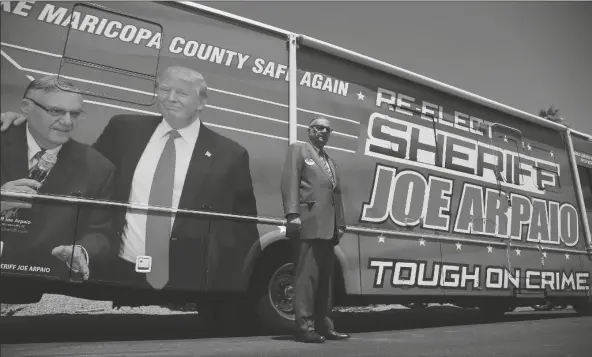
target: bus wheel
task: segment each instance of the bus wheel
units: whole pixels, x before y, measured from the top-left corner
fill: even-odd
[[[579,303],[573,304],[573,307],[577,314],[583,316],[592,316],[592,302],[586,301],[584,301]]]
[[[280,257],[272,257],[262,268],[259,275],[255,294],[256,294],[255,307],[259,318],[264,328],[270,332],[289,332],[293,331],[294,321],[293,295],[294,291],[293,286],[293,264]]]

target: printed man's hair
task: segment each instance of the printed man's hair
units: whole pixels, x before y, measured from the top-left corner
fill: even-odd
[[[31,92],[40,90],[45,93],[66,91],[69,92],[80,93],[79,89],[75,87],[73,83],[69,81],[62,78],[58,78],[57,76],[47,76],[40,78],[36,79],[30,82],[26,89],[24,93],[24,97],[28,97]]]
[[[185,67],[179,66],[169,66],[159,73],[157,77],[156,83],[157,85],[164,78],[171,76],[179,78],[194,83],[199,86],[198,91],[198,95],[202,98],[207,98],[207,84],[205,79],[203,75],[199,72],[193,69]]]

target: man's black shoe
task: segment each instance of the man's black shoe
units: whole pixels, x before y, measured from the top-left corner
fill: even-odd
[[[324,343],[326,338],[313,331],[306,331],[308,332],[301,333],[296,336],[297,341],[308,343]]]
[[[331,331],[329,332],[321,335],[324,337],[328,340],[346,340],[350,338],[351,337],[349,334],[345,333],[339,333],[335,331]]]

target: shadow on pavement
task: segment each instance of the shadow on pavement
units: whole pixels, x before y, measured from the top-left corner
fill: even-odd
[[[86,342],[152,340],[195,339],[217,337],[223,337],[210,331],[199,318],[197,314],[171,315],[145,315],[123,314],[87,315],[67,315],[16,316],[1,316],[0,321],[0,343]],[[420,310],[397,309],[379,312],[339,312],[334,314],[336,327],[339,331],[353,333],[399,330],[501,322],[564,318],[577,316],[572,310],[558,312],[516,313],[508,314],[495,320],[485,320],[477,311],[450,307],[432,307]],[[289,340],[293,337],[284,335],[271,338]]]

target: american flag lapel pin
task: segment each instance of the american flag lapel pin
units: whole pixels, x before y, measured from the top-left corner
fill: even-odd
[[[207,150],[205,154],[207,157],[211,157],[211,153],[208,151]]]

